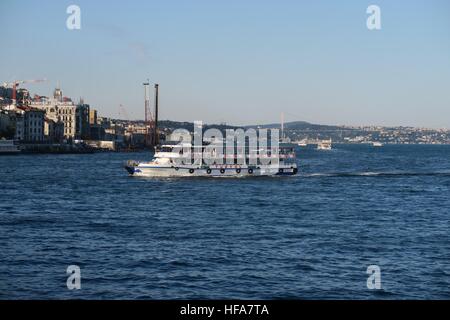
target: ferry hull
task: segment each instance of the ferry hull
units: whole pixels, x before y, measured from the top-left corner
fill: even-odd
[[[297,168],[294,164],[293,166],[279,167],[251,168],[206,168],[178,167],[160,167],[140,165],[132,166],[125,166],[125,168],[131,176],[156,177],[237,177],[260,176],[280,176],[293,175],[297,174]]]

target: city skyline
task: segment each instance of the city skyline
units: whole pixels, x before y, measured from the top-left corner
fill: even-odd
[[[190,4],[179,2],[163,3],[134,1],[124,7],[117,3],[76,1],[81,9],[81,30],[67,30],[66,25],[68,1],[54,2],[3,1],[0,5],[0,25],[15,32],[8,40],[0,64],[2,78],[0,82],[27,79],[48,78],[49,82],[24,86],[33,94],[50,95],[57,83],[75,101],[80,97],[105,116],[118,117],[119,104],[126,106],[131,119],[142,119],[144,112],[143,83],[147,78],[160,84],[161,119],[184,121],[202,120],[209,123],[225,122],[236,125],[246,125],[278,122],[280,113],[284,111],[286,122],[300,120],[321,124],[401,126],[449,128],[450,96],[446,88],[450,80],[449,3],[445,1],[388,2],[384,1],[333,3],[296,3],[289,1],[278,4],[263,2],[232,3],[223,4],[198,1]],[[381,7],[382,30],[371,31],[366,28],[366,9],[371,3]],[[22,23],[13,25],[14,17],[20,14]]]

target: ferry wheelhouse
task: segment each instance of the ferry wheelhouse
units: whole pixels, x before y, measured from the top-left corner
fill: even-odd
[[[125,164],[125,168],[130,175],[136,176],[159,177],[195,176],[216,177],[233,177],[256,176],[278,176],[295,175],[298,171],[294,146],[290,144],[280,144],[278,149],[279,151],[277,164],[267,164],[259,158],[256,164],[250,164],[248,149],[245,154],[241,155],[234,153],[230,155],[223,155],[223,160],[218,163],[207,164],[205,160],[200,157],[196,158],[194,153],[201,154],[205,151],[206,144],[201,147],[195,147],[190,144],[183,144],[181,149],[179,143],[176,149],[176,145],[166,144],[156,148],[153,159],[148,162],[139,162],[131,160]],[[191,148],[191,159],[187,159],[183,153],[186,148]]]

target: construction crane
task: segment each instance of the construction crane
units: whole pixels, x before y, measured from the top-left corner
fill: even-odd
[[[155,98],[154,96],[155,103],[155,107],[154,112],[151,111],[150,104],[150,83],[148,79],[146,80],[148,81],[143,83],[144,89],[144,97],[145,119],[144,121],[146,129],[145,145],[152,148],[159,144],[158,131],[158,95],[159,85],[157,84],[154,85],[155,91]]]
[[[130,134],[130,139],[128,143],[128,149],[130,150],[133,144],[133,136],[135,132],[135,129],[133,124],[130,125],[129,122],[127,127],[126,128],[126,132],[127,130]],[[122,120],[130,121],[130,118],[128,113],[126,110],[125,106],[124,106],[121,104],[119,104],[119,118],[123,116],[125,118]]]
[[[12,100],[15,101],[16,101],[16,94],[17,88],[20,84],[31,83],[38,83],[47,81],[47,79],[43,78],[45,79],[29,80],[16,80],[12,82],[6,82],[2,85],[5,87],[12,87],[13,91],[12,94]]]

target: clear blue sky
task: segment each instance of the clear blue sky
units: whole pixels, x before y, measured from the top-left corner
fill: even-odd
[[[0,82],[16,79],[48,78],[50,82],[25,86],[33,93],[50,95],[56,83],[60,83],[65,95],[77,98],[81,96],[104,116],[118,116],[119,104],[125,105],[131,118],[143,118],[143,82],[147,78],[160,84],[161,119],[247,124],[277,122],[281,111],[285,112],[286,121],[301,120],[325,124],[374,125],[406,125],[450,128],[450,0],[397,1],[333,1],[266,1],[262,0],[200,1],[87,1],[83,0],[65,1],[27,1],[1,0],[0,5],[0,25],[2,32],[2,42],[0,66]],[[371,3],[381,6],[382,31],[369,31],[366,27],[366,9]],[[74,3],[81,7],[81,31],[69,31],[66,27],[66,7]]]

